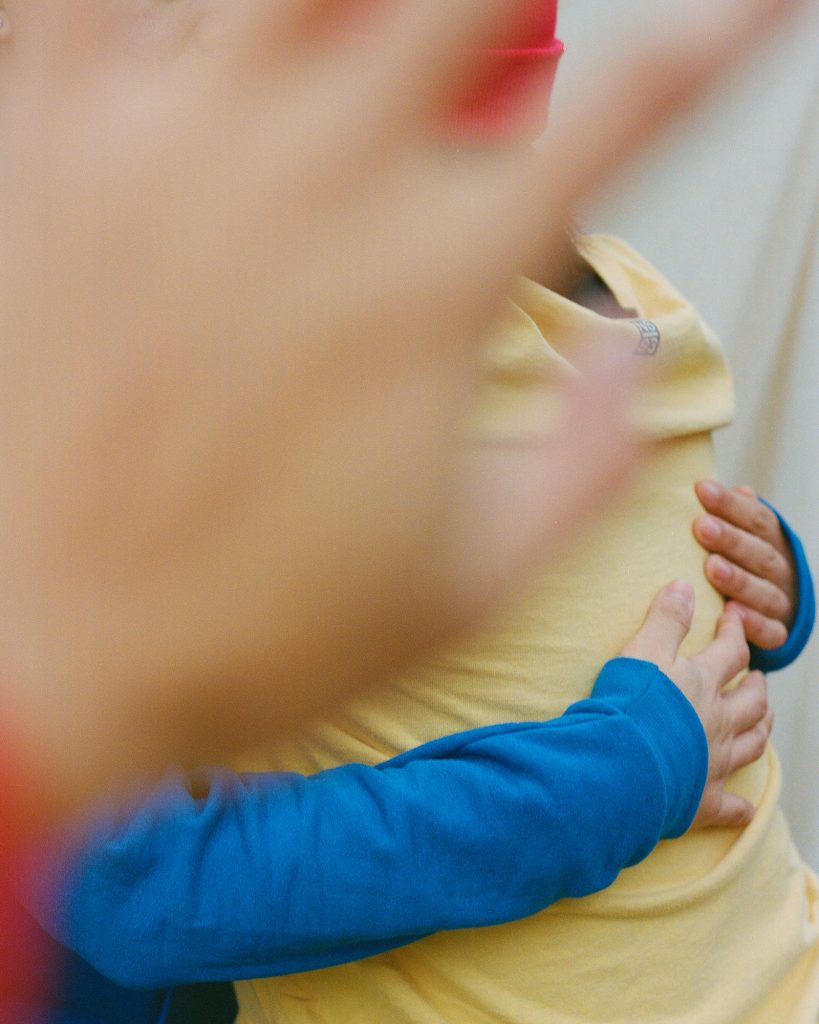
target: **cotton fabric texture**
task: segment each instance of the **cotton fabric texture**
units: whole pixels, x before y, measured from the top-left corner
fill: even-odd
[[[487,384],[473,430],[517,436],[549,433],[559,406],[556,384],[578,372],[573,361],[583,344],[623,345],[646,363],[650,375],[637,415],[659,445],[644,473],[577,543],[534,581],[522,603],[482,639],[440,656],[415,675],[397,681],[392,696],[351,706],[338,720],[318,727],[308,743],[276,753],[275,766],[310,772],[348,761],[374,762],[447,732],[499,722],[555,716],[589,692],[599,666],[631,637],[658,585],[676,577],[695,583],[698,610],[684,650],[695,651],[709,641],[723,604],[702,573],[703,553],[691,534],[691,522],[699,511],[692,483],[715,472],[710,432],[730,421],[734,405],[730,373],[716,338],[693,309],[655,269],[617,239],[595,235],[581,242],[580,252],[625,307],[658,326],[661,342],[652,354],[640,353],[641,334],[632,322],[606,320],[531,282],[523,282],[486,360]],[[643,863],[624,871],[609,890],[582,900],[562,903],[517,924],[434,936],[411,947],[348,966],[237,986],[242,1024],[323,1024],[337,1021],[388,1024],[569,1024],[815,1024],[819,1005],[819,885],[798,856],[778,804],[781,770],[771,746],[763,758],[734,776],[731,787],[757,805],[756,817],[747,830],[709,829],[663,844]],[[272,766],[258,755],[242,765],[257,770]]]

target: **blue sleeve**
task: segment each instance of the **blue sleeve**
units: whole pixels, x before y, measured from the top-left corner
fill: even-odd
[[[682,693],[653,664],[619,658],[605,666],[591,696],[552,721],[498,725],[442,738],[374,767],[352,764],[315,775],[208,773],[202,796],[195,796],[184,777],[169,778],[127,814],[110,813],[83,830],[83,849],[51,884],[60,908],[56,919],[41,921],[107,977],[134,988],[300,972],[370,956],[442,930],[495,924],[527,916],[564,897],[580,897],[608,886],[622,868],[646,857],[660,838],[682,834],[696,813],[707,771],[707,743],[697,715]]]
[[[809,640],[814,625],[816,612],[815,595],[810,569],[804,549],[799,538],[775,508],[760,498],[776,514],[792,552],[797,579],[797,596],[796,613],[785,644],[775,650],[766,650],[750,645],[751,655],[750,667],[767,673],[787,667],[799,656]]]

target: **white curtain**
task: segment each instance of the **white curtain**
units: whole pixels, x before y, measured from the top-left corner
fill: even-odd
[[[819,568],[819,4],[813,4],[791,28],[762,41],[750,60],[705,107],[697,110],[670,140],[655,148],[615,194],[584,218],[583,228],[617,232],[655,262],[719,332],[733,364],[737,388],[736,423],[717,439],[723,481],[750,484],[781,509],[803,539],[816,575]],[[785,768],[784,806],[802,854],[819,869],[819,643],[815,637],[797,664],[770,679],[770,693],[777,715],[774,737]],[[563,103],[607,55],[638,62],[649,34],[657,26],[671,32],[689,2],[659,3],[653,0],[562,0],[559,28],[568,50],[558,79],[555,104]]]

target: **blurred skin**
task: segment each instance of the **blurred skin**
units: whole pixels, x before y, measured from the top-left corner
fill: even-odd
[[[559,285],[570,261],[565,226],[579,203],[728,63],[784,5],[769,0],[720,3],[621,70],[608,69],[548,137],[546,153],[442,154],[434,126],[470,68],[463,55],[482,43],[505,0],[411,0],[369,18],[367,40],[314,32],[322,0],[241,0],[209,6],[202,21],[188,0],[146,19],[151,4],[68,0],[5,0],[12,35],[0,59],[0,133],[16,142],[0,153],[0,234],[4,271],[0,285],[3,401],[0,405],[0,646],[4,660],[4,712],[32,741],[32,761],[48,767],[51,800],[62,803],[131,772],[210,758],[291,725],[479,620],[623,478],[637,451],[621,416],[629,387],[623,367],[598,367],[568,398],[564,426],[543,445],[481,451],[465,448],[461,427],[476,381],[478,348],[516,272],[536,263]]]

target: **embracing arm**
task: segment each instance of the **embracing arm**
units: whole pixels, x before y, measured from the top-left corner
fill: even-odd
[[[707,746],[697,714],[673,683],[652,664],[620,658],[605,667],[591,696],[551,722],[498,725],[439,739],[375,767],[348,765],[315,775],[207,773],[205,797],[193,797],[182,778],[168,779],[128,818],[115,815],[96,824],[94,836],[61,881],[59,937],[109,977],[131,987],[159,987],[194,981],[272,975],[328,966],[382,952],[439,930],[494,924],[528,915],[563,897],[584,895],[609,885],[622,867],[644,858],[661,838],[683,833],[696,813],[707,770]]]
[[[748,650],[738,616],[725,613],[714,641],[690,659],[678,653],[693,616],[693,590],[678,582],[660,592],[624,656],[606,664],[589,698],[550,722],[502,724],[438,739],[375,767],[348,765],[307,778],[293,774],[238,775],[220,770],[205,773],[200,798],[177,776],[123,810],[99,816],[73,836],[74,858],[55,858],[53,872],[42,876],[39,915],[48,929],[103,973],[126,986],[159,987],[188,982],[290,973],[354,960],[411,942],[437,930],[496,924],[526,916],[563,897],[585,895],[609,885],[621,869],[647,856],[659,839],[680,836],[691,824],[743,825],[754,810],[723,787],[732,772],[760,755],[770,729],[762,675],[752,672],[736,690],[724,694],[724,686],[747,661]]]

